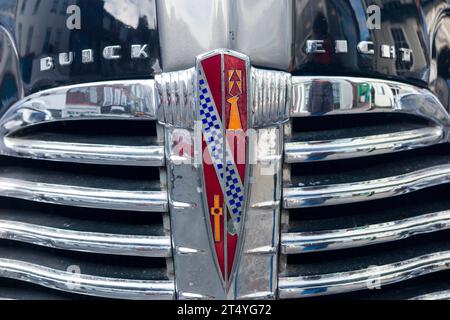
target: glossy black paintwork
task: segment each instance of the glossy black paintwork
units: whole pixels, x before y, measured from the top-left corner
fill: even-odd
[[[450,110],[450,96],[449,92],[450,84],[450,16],[445,12],[438,12],[435,15],[439,15],[433,19],[436,23],[434,31],[434,36],[432,40],[431,47],[430,77],[429,82],[429,88],[436,94],[447,109]]]
[[[333,75],[342,74],[357,76],[379,77],[405,80],[422,84],[427,81],[429,62],[429,53],[427,35],[422,6],[419,1],[377,1],[355,0],[296,0],[294,8],[294,73],[301,74],[318,73]],[[376,3],[380,5],[381,13],[381,28],[372,30],[367,27],[368,14],[367,9],[370,5]],[[312,54],[305,54],[306,41],[311,39],[324,40],[329,47],[328,53]],[[380,44],[393,45],[397,46],[397,59],[381,58]],[[371,41],[375,43],[375,55],[360,54],[357,50],[357,44],[362,41]],[[349,53],[335,53],[333,49],[335,40],[347,40]],[[399,48],[413,49],[413,57],[412,62],[402,62]]]
[[[94,81],[136,78],[149,78],[162,71],[155,0],[0,0],[0,25],[4,27],[0,32],[1,51],[8,61],[0,72],[0,113],[23,95],[55,86]],[[447,31],[450,27],[448,12],[450,12],[450,0],[293,0],[293,55],[290,62],[292,74],[312,74],[385,78],[431,87],[439,96],[448,107],[450,36]],[[331,43],[335,40],[347,40],[349,52],[345,54],[331,53],[326,57],[305,54],[305,44],[308,39],[325,40]],[[59,52],[75,51],[75,63],[70,66],[56,66],[55,70],[40,72],[39,61],[44,56],[58,57]],[[381,44],[394,45],[413,49],[413,61],[409,63],[402,62],[399,57],[395,60],[380,57],[379,48]],[[80,5],[82,12],[82,29],[69,31],[66,27],[66,8],[72,4]],[[366,23],[367,17],[366,8],[372,4],[378,4],[381,8],[381,30],[368,30]],[[132,44],[150,44],[150,60],[131,60],[129,51]],[[122,60],[109,61],[101,58],[101,52],[104,46],[119,44],[123,47]],[[358,41],[375,41],[376,52],[374,56],[359,54],[356,48]],[[95,50],[95,64],[83,65],[80,61],[80,51],[87,48]]]
[[[150,77],[160,71],[159,41],[156,20],[155,2],[151,0],[121,1],[104,0],[17,0],[14,11],[14,18],[13,25],[8,26],[15,40],[20,60],[20,68],[25,94],[61,85],[107,80]],[[55,69],[44,72],[40,71],[40,59],[47,56],[53,57],[57,61],[59,52],[75,52],[74,63],[70,66],[59,66],[57,63]],[[69,5],[77,4],[81,10],[81,30],[69,30],[66,26],[66,21],[69,16],[66,12]],[[150,59],[131,59],[131,44],[148,44]],[[119,45],[123,48],[121,52],[122,58],[118,60],[106,60],[102,58],[103,47],[112,45]],[[93,49],[95,62],[91,64],[81,64],[81,53],[82,49]]]

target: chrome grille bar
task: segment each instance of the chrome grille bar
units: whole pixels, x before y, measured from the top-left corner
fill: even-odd
[[[94,144],[71,142],[62,142],[28,139],[12,137],[6,137],[4,140],[5,147],[18,156],[36,159],[93,164],[97,164],[127,166],[164,166],[164,147],[159,145],[137,146]]]
[[[54,289],[78,294],[109,298],[122,299],[174,299],[174,282],[169,280],[164,281],[134,280],[102,277],[80,274],[76,274],[46,267],[21,261],[6,259],[0,259],[0,277],[3,277],[32,283]]]
[[[114,210],[144,211],[157,212],[166,212],[168,208],[168,203],[166,191],[141,191],[117,190],[93,188],[84,187],[69,185],[54,184],[39,182],[40,183],[18,179],[0,178],[0,192],[1,196],[63,205]]]
[[[361,114],[386,112],[391,113],[402,113],[409,114],[430,120],[437,124],[445,126],[450,124],[450,117],[438,98],[428,90],[397,82],[373,79],[346,77],[316,77],[293,77],[292,81],[293,91],[293,106],[291,112],[291,117],[298,117],[339,114]]]
[[[442,291],[426,294],[415,297],[409,300],[427,300],[431,301],[440,300],[450,300],[450,290],[445,290],[443,291]]]
[[[371,245],[404,239],[420,234],[435,232],[450,229],[450,211],[443,211],[401,220],[346,229],[332,230],[324,230],[313,232],[289,233],[283,234],[281,239],[282,247],[283,254],[295,254],[320,251],[336,250]]]
[[[408,193],[433,186],[439,185],[450,181],[450,165],[446,164],[397,176],[393,176],[380,179],[364,181],[353,183],[329,185],[286,188],[284,190],[284,208],[291,209],[303,207],[312,207],[350,203],[379,199],[396,196]]]
[[[285,162],[290,163],[310,162],[319,161],[354,158],[403,151],[437,144],[444,141],[445,135],[443,129],[438,127],[427,127],[419,129],[369,136],[333,140],[311,141],[293,141],[285,143]]]
[[[406,280],[439,271],[448,270],[450,266],[450,252],[447,251],[430,254],[399,262],[365,269],[339,273],[292,277],[281,277],[279,280],[279,294],[281,298],[293,298],[317,296],[349,292],[368,289],[373,281],[377,281],[381,285],[386,285]]]
[[[99,254],[107,254],[152,257],[170,257],[171,253],[171,245],[169,236],[145,236],[88,232],[76,231],[31,224],[14,221],[0,220],[0,238],[65,250],[87,252]]]

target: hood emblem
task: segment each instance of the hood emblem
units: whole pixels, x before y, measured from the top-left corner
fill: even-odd
[[[203,154],[203,180],[204,200],[206,207],[204,211],[209,215],[206,221],[210,221],[211,238],[219,267],[225,284],[230,283],[236,259],[239,255],[240,241],[245,219],[246,197],[247,149],[246,132],[248,127],[247,120],[248,103],[247,90],[247,79],[249,63],[248,58],[230,51],[219,51],[199,57],[197,61],[198,100],[198,120],[202,123]]]

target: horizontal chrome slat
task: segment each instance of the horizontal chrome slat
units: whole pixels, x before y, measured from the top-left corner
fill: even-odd
[[[155,145],[143,146],[133,146],[94,144],[70,142],[62,142],[28,139],[13,137],[5,137],[4,142],[6,149],[10,150],[9,154],[36,159],[83,163],[114,165],[139,166],[164,166],[164,147]]]
[[[279,297],[284,299],[317,296],[324,295],[337,294],[374,288],[374,284],[382,286],[399,282],[436,272],[450,269],[450,252],[446,251],[425,255],[396,263],[380,266],[375,266],[364,269],[346,272],[328,274],[293,277],[281,277],[279,280]]]
[[[0,259],[0,277],[14,279],[31,283],[49,288],[73,293],[107,298],[126,299],[174,299],[174,282],[169,280],[154,281],[144,280],[133,280],[102,277],[80,274],[58,270],[42,266],[21,261],[6,259]]]
[[[115,234],[100,233],[76,231],[30,224],[14,221],[0,220],[0,238],[65,250],[77,251],[103,254],[154,257],[169,257],[171,254],[171,244],[169,236],[146,236]]]
[[[35,182],[17,179],[4,178],[0,178],[0,196],[54,204],[102,209],[136,211],[165,212],[168,210],[168,201],[166,191],[137,191],[121,190],[101,189],[67,185]]]
[[[450,124],[450,116],[437,97],[428,90],[398,82],[374,79],[347,77],[322,77],[301,76],[292,78],[293,94],[293,107],[291,113],[291,117],[298,117],[337,114],[351,114],[385,112],[406,113],[427,119],[443,126]]]
[[[349,248],[358,247],[405,239],[415,235],[429,233],[449,229],[450,227],[450,211],[444,211],[419,216],[402,220],[364,226],[354,228],[334,230],[323,230],[314,232],[288,233],[282,234],[281,241],[283,254],[294,254],[319,251],[335,250]]]
[[[313,207],[351,203],[397,196],[441,184],[450,182],[450,164],[443,165],[432,167],[401,175],[378,179],[345,184],[299,187],[289,187],[284,189],[284,208],[291,209],[305,207]]]
[[[441,300],[450,300],[450,290],[445,290],[443,291],[442,291],[426,294],[415,297],[410,299],[411,300],[426,300],[430,301]]]
[[[20,129],[33,125],[57,121],[80,120],[137,119],[156,120],[156,108],[154,80],[122,80],[118,81],[101,82],[80,84],[41,91],[31,95],[10,107],[0,120],[2,136],[6,136]]]
[[[395,152],[413,149],[437,144],[444,141],[445,136],[443,128],[435,127],[427,127],[414,130],[369,136],[340,139],[335,140],[288,142],[285,145],[285,162],[290,163],[309,162],[341,159],[361,157]]]

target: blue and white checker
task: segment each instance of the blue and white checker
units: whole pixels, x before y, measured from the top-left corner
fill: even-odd
[[[225,185],[222,184],[224,190],[223,191],[226,203],[233,221],[234,230],[228,230],[232,234],[238,232],[242,219],[242,215],[244,208],[244,187],[242,182],[231,152],[228,143],[226,143],[226,166],[224,171],[223,159],[224,130],[221,119],[214,102],[211,96],[209,87],[206,79],[203,70],[200,70],[198,75],[199,93],[199,104],[200,108],[199,113],[202,124],[204,137],[214,165],[217,174],[221,181],[224,179],[224,173],[225,171]]]

